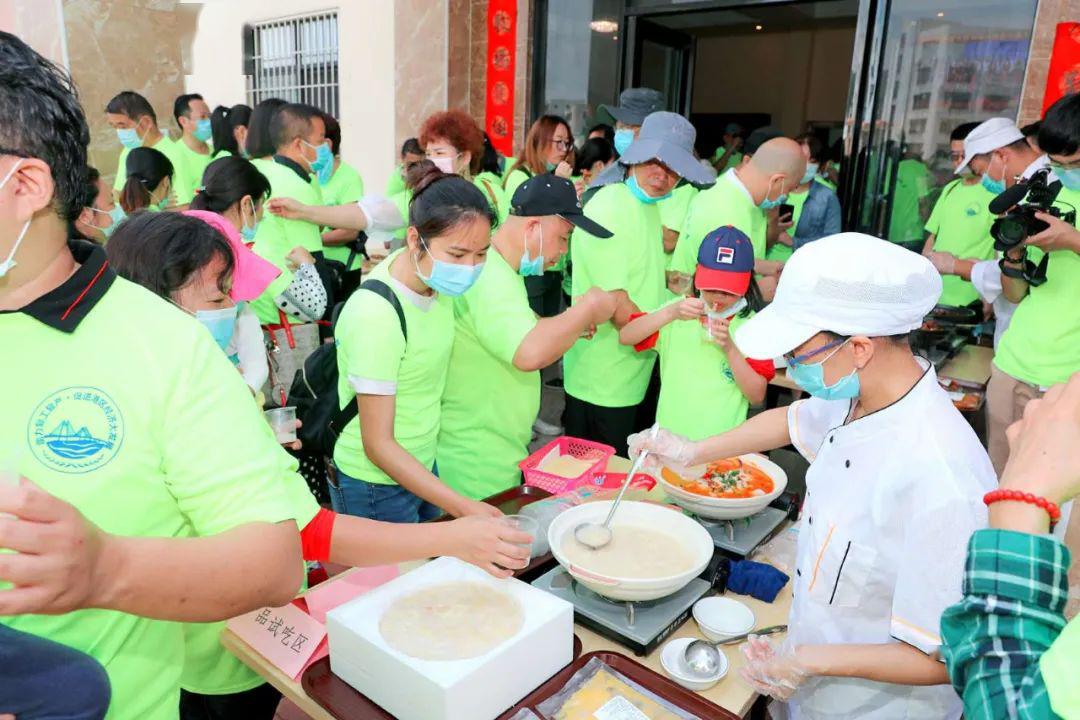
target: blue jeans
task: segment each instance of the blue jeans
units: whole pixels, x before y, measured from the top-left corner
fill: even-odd
[[[104,717],[110,702],[111,690],[108,678],[102,666],[90,656],[64,645],[33,635],[17,631],[0,624],[0,714],[14,714],[18,720],[99,720]]]
[[[335,467],[336,483],[333,478],[329,483],[329,488],[333,510],[338,513],[347,514],[385,522],[406,523],[414,523],[430,520],[442,514],[441,509],[417,496],[408,490],[396,484],[389,485],[373,483],[350,477]],[[433,468],[433,472],[437,475],[437,468]]]

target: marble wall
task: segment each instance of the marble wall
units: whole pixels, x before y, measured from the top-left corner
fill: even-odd
[[[61,67],[68,68],[68,64],[63,27],[63,12],[60,0],[39,0],[35,2],[28,2],[17,0],[0,0],[0,29],[18,36],[39,53]]]
[[[63,0],[64,19],[72,76],[78,88],[91,130],[90,163],[110,180],[115,173],[120,149],[115,133],[105,121],[104,106],[120,90],[133,90],[145,96],[156,111],[159,126],[175,137],[179,132],[172,115],[173,99],[185,92],[184,77],[190,62],[190,44],[194,33],[199,5],[183,5],[176,0]]]
[[[1058,23],[1080,21],[1080,0],[1040,0],[1036,16],[1021,102],[1018,124],[1023,125],[1034,121],[1041,117],[1049,63]]]
[[[434,112],[458,105],[448,102],[448,47],[449,37],[448,14],[448,0],[396,0],[394,8],[395,143],[398,149],[405,139],[416,136],[423,121]]]
[[[449,37],[448,68],[448,106],[465,109],[483,125],[485,113],[487,46],[487,0],[449,0],[448,17]],[[529,123],[529,94],[531,90],[532,60],[530,51],[532,34],[532,0],[518,0],[518,17],[515,65],[515,112],[514,143],[515,153],[519,151]]]

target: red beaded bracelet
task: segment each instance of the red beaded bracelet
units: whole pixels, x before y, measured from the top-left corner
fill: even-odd
[[[985,494],[983,501],[987,506],[1000,501],[1010,501],[1023,502],[1037,506],[1046,511],[1050,519],[1050,529],[1052,530],[1061,517],[1061,510],[1057,504],[1045,498],[1030,493],[1014,490],[998,489]]]

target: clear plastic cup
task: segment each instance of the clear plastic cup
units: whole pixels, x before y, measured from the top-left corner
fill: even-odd
[[[264,414],[274,433],[277,440],[280,444],[291,443],[297,441],[296,426],[296,407],[283,407],[266,410]]]
[[[714,338],[711,331],[710,326],[711,322],[715,320],[720,320],[724,318],[724,313],[713,311],[707,311],[703,317],[702,326],[704,339],[708,342],[714,342]]]
[[[529,552],[529,562],[537,553],[533,552],[538,543],[539,537],[539,523],[536,518],[518,514],[504,516],[502,520],[516,529],[520,530],[532,536],[533,540],[532,543],[521,544],[517,545]]]

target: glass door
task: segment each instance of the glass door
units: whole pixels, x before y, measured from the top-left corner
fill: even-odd
[[[848,228],[876,235],[917,250],[922,248],[925,222],[942,187],[954,177],[949,154],[950,133],[957,125],[998,117],[1017,118],[1037,0],[864,0],[860,10],[844,140],[845,155],[842,199]]]
[[[629,87],[648,87],[660,91],[665,97],[668,110],[689,116],[693,75],[693,63],[695,52],[695,38],[690,34],[662,26],[645,18],[630,17],[632,40],[632,60]]]

